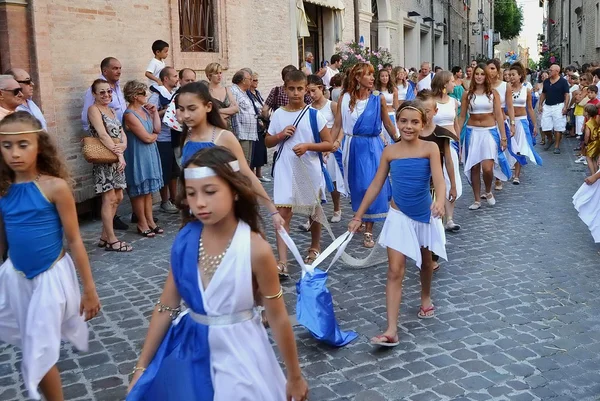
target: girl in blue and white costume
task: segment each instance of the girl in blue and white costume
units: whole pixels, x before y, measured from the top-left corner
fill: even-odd
[[[198,82],[194,82],[185,85],[179,89],[176,100],[177,112],[177,119],[183,124],[182,141],[182,164],[186,163],[195,153],[202,149],[217,146],[223,146],[233,153],[239,161],[241,172],[250,179],[253,188],[260,201],[269,211],[276,229],[283,225],[283,221],[276,208],[260,182],[247,163],[239,141],[231,132],[226,130],[226,124],[219,112],[218,106],[213,102],[207,86]]]
[[[516,126],[515,131],[515,135],[510,138],[510,148],[509,163],[515,166],[513,181],[514,185],[520,185],[520,175],[522,166],[530,162],[536,165],[542,165],[542,159],[535,150],[534,145],[534,138],[537,134],[535,126],[536,122],[532,102],[532,91],[523,84],[525,77],[525,68],[518,62],[511,65],[509,71],[511,82],[510,87],[512,94]],[[530,130],[530,126],[528,118],[528,113],[532,120],[534,129],[533,134]]]
[[[472,186],[474,197],[474,203],[468,207],[471,211],[481,208],[481,171],[483,171],[483,179],[485,187],[485,195],[489,206],[495,205],[496,200],[492,192],[492,181],[495,176],[505,181],[511,176],[511,169],[504,153],[507,143],[504,121],[498,92],[492,88],[485,70],[485,65],[481,64],[475,68],[469,90],[463,94],[461,112],[458,123],[461,127],[464,123],[468,112],[469,116],[466,132],[463,139],[461,159],[464,164],[464,172],[467,179]]]
[[[134,370],[127,401],[225,401],[248,400],[279,401],[292,398],[297,401],[307,400],[308,388],[300,370],[294,336],[283,299],[275,259],[271,248],[261,232],[257,199],[247,177],[240,172],[240,163],[233,154],[222,147],[201,150],[186,162],[181,180],[180,206],[187,222],[175,239],[171,254],[171,268],[160,298],[153,313],[142,353]],[[255,307],[254,289],[262,292],[268,319],[287,369],[287,383]],[[189,308],[178,316],[182,298]]]
[[[407,257],[412,258],[420,269],[421,287],[421,306],[418,314],[419,318],[434,318],[434,307],[430,296],[433,271],[432,252],[447,260],[445,245],[445,234],[441,219],[444,213],[445,200],[443,195],[432,202],[430,190],[430,182],[432,178],[436,194],[445,194],[445,182],[442,171],[439,148],[437,144],[424,141],[419,138],[427,121],[426,113],[418,102],[406,101],[400,107],[397,114],[398,127],[403,140],[385,148],[377,173],[367,191],[361,204],[349,225],[349,232],[355,232],[360,226],[362,216],[387,183],[388,174],[391,178],[393,199],[379,239],[379,244],[387,248],[389,261],[386,289],[387,321],[388,325],[384,333],[371,339],[371,344],[385,346],[396,346],[399,342],[397,331],[398,317],[402,293],[402,283],[404,276]]]
[[[19,111],[4,118],[0,123],[1,156],[0,161],[0,254],[4,254],[8,244],[8,258],[0,267],[0,344],[4,342],[19,347],[22,353],[21,370],[25,387],[31,399],[40,400],[39,388],[47,401],[64,401],[60,375],[56,365],[59,359],[62,340],[67,340],[79,351],[88,351],[88,330],[86,322],[100,311],[100,305],[91,271],[88,257],[80,234],[75,202],[69,182],[69,176],[65,162],[58,155],[55,145],[38,120],[27,112]],[[75,268],[79,271],[83,287],[81,296]],[[64,250],[63,237],[65,238],[73,258]]]
[[[383,142],[380,137],[382,122],[388,132],[397,132],[388,115],[385,98],[371,93],[374,85],[374,69],[371,64],[359,63],[353,66],[345,83],[345,92],[341,100],[338,104],[338,111],[330,137],[335,138],[333,146],[333,152],[340,148],[344,135],[343,161],[345,186],[350,193],[353,211],[357,211],[370,184],[375,176],[384,147]],[[372,236],[374,221],[381,221],[386,218],[391,192],[388,180],[382,190],[362,217],[365,223],[365,229],[363,245],[368,248],[373,248],[375,244]]]
[[[600,169],[597,173],[586,178],[584,183],[575,194],[573,197],[573,203],[575,208],[578,212],[580,218],[588,227],[596,244],[600,242]]]

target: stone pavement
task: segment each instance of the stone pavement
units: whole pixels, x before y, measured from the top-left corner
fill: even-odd
[[[448,253],[450,260],[435,274],[433,290],[437,318],[423,321],[416,318],[419,305],[418,271],[412,262],[408,266],[401,312],[400,345],[393,349],[376,349],[368,344],[369,337],[378,333],[385,325],[384,287],[386,278],[386,265],[357,270],[338,264],[330,271],[329,283],[341,328],[356,330],[361,336],[346,348],[334,349],[318,343],[300,326],[295,327],[303,371],[310,384],[310,400],[331,400],[593,400],[600,396],[600,303],[595,300],[600,290],[600,256],[591,236],[572,208],[571,197],[584,179],[584,166],[575,165],[570,150],[557,155],[541,151],[545,165],[541,168],[526,166],[520,187],[509,184],[497,196],[498,204],[493,208],[484,205],[478,212],[466,210],[472,199],[469,186],[459,201],[455,218],[463,227],[462,232],[448,235]],[[141,348],[154,302],[158,299],[168,269],[169,249],[178,226],[177,217],[158,214],[168,233],[159,239],[143,239],[130,230],[124,237],[136,248],[132,254],[109,253],[95,247],[100,225],[96,222],[81,223],[84,235],[104,309],[91,323],[90,351],[79,355],[68,344],[63,347],[59,364],[68,400],[124,400],[128,378]],[[0,400],[23,400],[24,391],[18,371],[20,352],[0,344]],[[283,283],[289,312],[294,314],[295,294],[294,282],[299,278],[298,267],[292,264],[293,280]],[[308,235],[294,229],[292,235],[301,250],[308,247]],[[344,201],[344,222],[335,226],[336,234],[342,234],[352,211]],[[365,254],[357,238],[348,248],[355,254]],[[574,141],[565,143],[564,150],[574,147]],[[295,218],[294,227],[303,221]],[[268,237],[274,243],[272,229]]]

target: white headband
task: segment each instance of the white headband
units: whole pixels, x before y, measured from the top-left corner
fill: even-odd
[[[201,179],[209,177],[216,176],[217,174],[212,168],[208,167],[195,167],[193,168],[186,168],[184,171],[184,175],[185,179]],[[236,161],[229,162],[228,164],[234,172],[240,171],[239,161],[235,160]]]

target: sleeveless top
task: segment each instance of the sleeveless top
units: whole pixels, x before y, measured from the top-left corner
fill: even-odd
[[[384,91],[380,91],[380,92],[383,96],[385,99],[387,107],[388,106],[393,106],[393,93],[390,93],[387,89]]]
[[[392,186],[392,195],[394,202],[400,211],[413,220],[424,223],[429,223],[431,215],[430,207],[432,200],[430,190],[430,180],[431,174],[429,158],[403,158],[390,161],[390,175]]]
[[[226,95],[223,101],[222,101],[216,98],[212,97],[212,99],[219,107],[219,109],[226,108],[228,108],[231,104],[231,102],[229,98],[229,94],[227,90],[225,91]]]
[[[101,115],[107,134],[112,138],[121,139],[121,127],[122,127],[121,123],[117,117],[110,117],[98,109]],[[89,128],[90,136],[98,138],[99,136],[97,131],[91,123]]]
[[[474,95],[470,102],[469,111],[470,114],[484,114],[488,113],[489,114],[493,113],[493,95],[491,95],[489,99],[486,94],[474,94]]]
[[[27,279],[31,279],[51,268],[61,257],[63,250],[63,227],[56,206],[47,199],[36,182],[26,182],[22,183],[14,183],[10,186],[6,195],[0,199],[0,210],[3,220],[9,249],[8,253],[15,269],[23,273]]]
[[[369,98],[362,100],[357,100],[353,110],[351,112],[349,108],[350,102],[350,94],[345,92],[341,100],[342,104],[341,110],[342,112],[342,124],[343,130],[345,134],[353,134],[354,127],[359,117],[364,111],[368,103]]]
[[[437,114],[433,118],[433,123],[440,126],[451,126],[454,124],[454,120],[456,116],[456,100],[450,96],[448,103],[444,103],[436,102],[438,110]]]
[[[216,146],[216,142],[220,137],[225,130],[221,130],[217,135],[215,128],[213,131],[212,137],[210,142],[200,142],[188,140],[185,142],[182,151],[182,165],[186,163],[195,153],[202,149]]]
[[[409,87],[410,89],[410,85],[407,82],[406,87],[400,84],[401,85],[397,85],[398,96],[398,100],[401,101],[405,100],[408,89]]]
[[[316,109],[317,108],[310,106],[314,108],[319,111],[321,114],[327,121],[326,127],[331,129],[334,123],[335,116],[331,108],[331,104],[332,102],[331,100],[327,100],[326,104],[320,109]]]
[[[514,92],[512,93],[513,99],[513,107],[525,108],[526,107],[527,95],[527,90],[528,90],[526,86],[522,86],[520,90],[518,92]]]
[[[507,83],[503,81],[502,83],[495,88],[494,89],[498,92],[501,105],[502,109],[506,107],[506,99]]]

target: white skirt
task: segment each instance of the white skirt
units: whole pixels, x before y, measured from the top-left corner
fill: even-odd
[[[509,178],[504,174],[500,168],[498,157],[498,147],[490,130],[496,127],[480,127],[468,126],[467,129],[471,129],[470,142],[468,145],[468,156],[466,149],[463,149],[462,155],[464,166],[464,173],[470,183],[471,177],[470,170],[476,165],[485,160],[494,160],[494,177],[506,182]]]
[[[388,115],[391,121],[393,126],[395,127],[396,131],[392,136],[382,124],[382,131],[385,135],[387,143],[389,144],[393,144],[395,143],[395,139],[393,139],[399,135],[399,131],[397,127],[395,114],[397,113],[393,112],[388,112]]]
[[[342,172],[335,156],[333,153],[330,153],[326,161],[326,167],[333,182],[335,183],[337,191],[344,196],[347,196],[347,192],[344,181]]]
[[[81,298],[77,276],[70,256],[66,254],[53,267],[30,280],[14,268],[10,258],[0,266],[0,341],[19,347],[22,351],[22,360],[21,369],[24,382],[30,398],[40,400],[40,395],[37,389],[40,382],[50,369],[58,362],[61,344],[61,339],[68,341],[81,351],[88,351],[88,327],[83,318],[79,313]]]
[[[421,268],[422,263],[421,248],[426,248],[445,260],[447,260],[447,256],[445,247],[446,239],[443,225],[441,219],[431,216],[430,223],[424,223],[413,220],[400,211],[390,207],[387,217],[385,221],[378,241],[381,246],[393,249],[408,257],[416,262],[417,267]]]
[[[461,197],[463,192],[461,175],[460,170],[459,158],[458,153],[452,144],[452,143],[456,141],[451,141],[450,148],[451,156],[453,161],[454,167],[454,174],[457,193],[457,199]],[[450,183],[448,172],[444,162],[443,167],[443,172],[446,184],[446,199],[449,199]]]
[[[596,244],[600,242],[600,179],[591,185],[584,183],[578,190],[573,197],[573,203],[575,208],[578,212],[580,218],[588,227]]]
[[[524,128],[523,129],[522,120],[527,120],[527,116],[523,116],[519,117],[516,117],[515,134],[514,136],[510,138],[512,150],[513,152],[524,156],[528,159],[528,163],[531,163],[537,166],[537,162],[535,156],[527,139],[527,135]],[[517,161],[514,157],[507,152],[507,159],[512,167]]]

